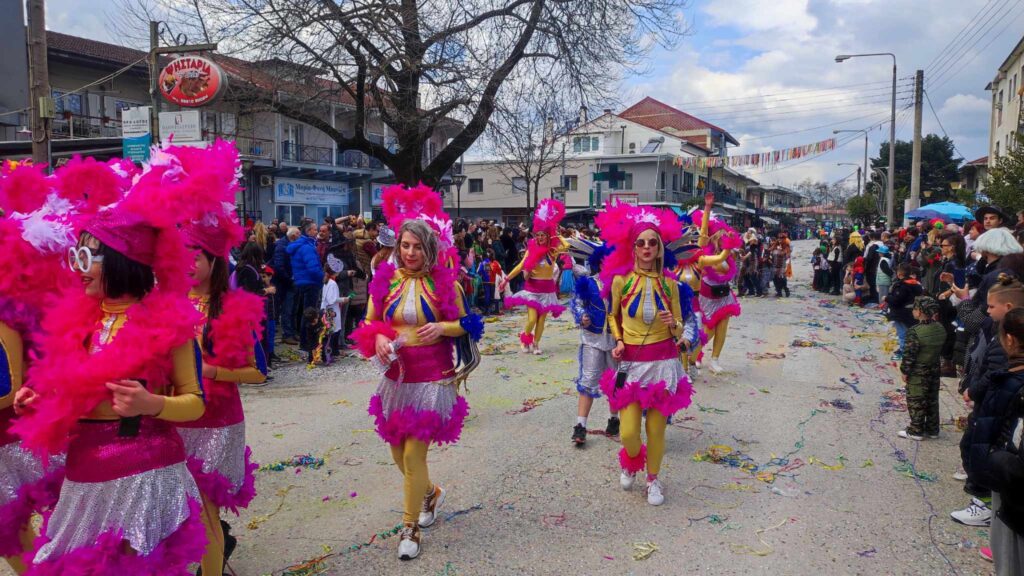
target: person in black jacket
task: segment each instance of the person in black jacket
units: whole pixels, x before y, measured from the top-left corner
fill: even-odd
[[[273,284],[276,290],[274,297],[276,319],[282,330],[282,343],[294,345],[298,344],[297,333],[294,318],[294,297],[292,279],[291,260],[286,248],[293,238],[297,238],[299,234],[298,228],[292,228],[274,243],[270,265],[274,270]]]
[[[962,463],[966,474],[964,491],[975,497],[967,508],[950,513],[953,519],[964,524],[975,526],[986,526],[992,517],[989,502],[990,490],[983,473],[984,460],[992,445],[1001,415],[1011,394],[997,395],[994,399],[990,397],[993,386],[992,376],[1007,367],[1007,357],[998,337],[998,326],[1012,309],[1024,306],[1024,285],[1004,273],[998,280],[998,284],[989,291],[988,300],[989,318],[969,357],[966,375],[960,386],[965,401],[973,404],[966,429],[960,443]]]
[[[892,361],[901,361],[903,348],[905,344],[907,330],[916,324],[912,311],[912,306],[915,299],[923,294],[923,289],[917,279],[914,267],[907,263],[902,263],[896,268],[897,280],[891,287],[885,303],[889,311],[887,316],[893,322],[896,329],[899,342],[899,347],[892,357]]]
[[[995,511],[990,533],[991,551],[997,574],[1024,574],[1024,485],[1024,309],[1017,308],[1007,313],[1000,327],[1000,343],[1007,353],[1008,368],[993,375],[993,384],[1001,390],[1015,390],[999,430],[999,436],[986,460],[986,478],[992,490],[992,507]]]

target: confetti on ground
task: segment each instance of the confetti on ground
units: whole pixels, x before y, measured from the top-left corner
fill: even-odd
[[[867,459],[861,464],[861,468],[873,467],[874,465],[873,461],[871,459]]]
[[[747,358],[754,360],[781,359],[785,359],[786,357],[785,353],[779,353],[765,352],[763,353],[747,353]]]
[[[872,548],[862,551],[856,552],[856,555],[863,558],[870,558],[874,557],[877,552],[876,548],[872,547]]]
[[[282,576],[315,576],[328,573],[325,561],[330,558],[346,556],[370,546],[376,541],[382,541],[397,535],[403,526],[399,524],[386,531],[377,533],[370,537],[367,542],[354,544],[339,552],[332,552],[332,548],[328,546],[323,546],[324,554],[298,564],[273,572]]]
[[[292,456],[292,459],[280,461],[272,464],[265,465],[259,468],[259,471],[281,471],[292,468],[303,468],[318,469],[322,467],[325,462],[323,458],[318,458],[314,457],[310,454]]]
[[[837,463],[833,465],[829,465],[819,459],[812,456],[808,460],[808,464],[817,464],[822,468],[826,470],[832,471],[836,471],[844,469],[846,460],[844,456],[839,456],[837,459]]]
[[[445,522],[449,522],[455,518],[483,509],[483,504],[476,504],[466,509],[459,510],[449,513],[445,517]]]
[[[295,486],[291,485],[288,487],[278,490],[277,495],[280,499],[276,508],[268,514],[254,517],[247,525],[248,530],[256,530],[263,524],[282,510],[288,494]]]
[[[729,410],[722,409],[711,407],[706,407],[698,403],[697,405],[701,413],[702,412],[717,414],[724,414],[729,413]]]
[[[351,402],[349,400],[345,399],[340,399],[334,402],[331,404],[335,405],[346,406],[351,406]]]
[[[756,535],[758,540],[764,548],[756,549],[746,545],[734,544],[731,547],[733,552],[739,554],[750,554],[761,557],[771,555],[774,550],[763,538],[764,533],[780,528],[790,522],[795,522],[795,519],[786,519],[775,525],[765,528],[757,530]]]
[[[860,380],[854,376],[849,377],[851,378],[840,378],[840,382],[844,384],[851,389],[857,394],[862,394],[859,388]]]
[[[542,524],[548,527],[563,527],[567,521],[567,517],[564,511],[560,514],[556,515],[546,515],[542,517]]]
[[[882,393],[882,399],[880,405],[880,409],[883,413],[890,412],[907,412],[906,398],[905,394],[899,390],[891,390]]]
[[[894,466],[894,470],[907,477],[931,483],[936,482],[938,478],[936,474],[916,470],[914,466],[910,463],[905,461]]]
[[[632,554],[633,561],[641,561],[650,558],[659,548],[655,543],[647,541],[649,542],[640,542],[632,544],[633,551]]]
[[[852,411],[853,407],[851,403],[844,399],[834,399],[830,401],[823,400],[821,403],[821,407],[828,407],[830,406],[839,410],[846,411]]]
[[[514,415],[525,413],[530,411],[547,401],[559,396],[562,393],[555,393],[547,396],[528,398],[522,402],[522,407],[515,410],[508,411],[507,414]]]

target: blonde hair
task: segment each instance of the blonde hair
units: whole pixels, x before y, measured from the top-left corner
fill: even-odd
[[[269,233],[267,228],[262,221],[257,221],[253,227],[253,232],[255,235],[256,242],[259,246],[259,247],[265,251],[268,245],[268,241]]]
[[[1011,304],[1015,307],[1024,307],[1024,285],[1016,277],[1004,273],[1000,273],[996,282],[989,290],[989,296],[996,297],[1002,302]]]

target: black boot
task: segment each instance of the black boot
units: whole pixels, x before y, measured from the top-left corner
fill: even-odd
[[[613,416],[608,419],[607,427],[605,431],[607,435],[612,437],[619,436],[620,430],[620,422],[619,417]]]
[[[581,424],[577,424],[574,426],[573,433],[571,439],[573,443],[577,446],[581,447],[586,441],[587,431],[585,427]]]
[[[237,545],[237,538],[231,535],[231,527],[225,520],[220,520],[221,525],[224,536],[224,560],[226,565]]]

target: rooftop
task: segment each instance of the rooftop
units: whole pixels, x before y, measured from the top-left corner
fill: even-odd
[[[696,131],[708,130],[724,135],[726,141],[735,145],[739,145],[738,141],[723,129],[650,97],[646,97],[618,115],[623,118],[653,129],[661,131],[687,140],[703,147],[706,143],[703,137],[693,134],[685,136],[681,133]]]

